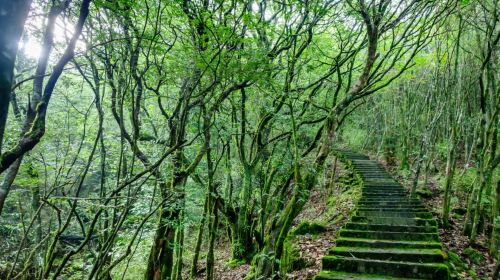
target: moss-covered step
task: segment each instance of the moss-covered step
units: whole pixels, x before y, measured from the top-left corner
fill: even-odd
[[[395,209],[401,211],[403,211],[403,209],[408,208],[414,207],[418,209],[418,208],[423,207],[421,204],[409,203],[396,203],[390,204],[382,202],[362,202],[364,203],[359,203],[357,204],[359,208],[357,209],[364,208],[376,208]]]
[[[377,207],[381,206],[390,207],[395,207],[399,208],[401,207],[418,206],[422,206],[422,203],[418,201],[394,201],[376,200],[373,200],[369,201],[362,201],[358,202],[357,206],[366,205],[373,205]]]
[[[369,201],[385,201],[404,202],[420,202],[420,200],[415,198],[413,199],[406,197],[364,197],[359,200],[360,202]]]
[[[356,167],[356,170],[357,172],[362,174],[367,173],[371,173],[376,174],[374,173],[383,174],[389,174],[379,167]]]
[[[402,186],[402,185],[393,179],[387,179],[385,180],[364,180],[364,186],[372,186],[389,187],[398,187]]]
[[[423,241],[393,240],[382,240],[359,238],[338,238],[336,241],[337,246],[348,247],[357,247],[380,248],[403,248],[426,249],[441,249],[442,245],[438,242],[434,241]]]
[[[385,260],[396,261],[413,262],[426,263],[443,262],[445,258],[442,251],[439,249],[415,249],[411,248],[407,249],[395,248],[377,248],[355,247],[335,247],[329,250],[329,255],[368,259]]]
[[[362,189],[363,192],[392,192],[405,193],[406,195],[407,191],[402,187],[397,186],[387,187],[383,187],[367,186],[363,186]]]
[[[442,280],[449,279],[449,269],[444,263],[428,263],[406,262],[402,262],[382,260],[361,259],[357,258],[333,256],[326,256],[322,259],[323,269],[329,270],[351,272],[374,274],[383,274],[396,277],[414,277],[428,279],[435,279]]]
[[[352,230],[346,229],[341,229],[338,233],[338,237],[357,238],[373,239],[382,240],[393,240],[416,241],[438,241],[439,237],[437,233],[426,233],[404,232],[377,231]]]
[[[361,216],[367,216],[388,217],[394,217],[415,218],[424,218],[428,219],[432,218],[432,214],[428,212],[390,212],[370,211],[359,211],[358,209],[357,213]]]
[[[399,204],[412,203],[418,203],[420,204],[421,202],[417,200],[412,200],[401,198],[397,199],[393,198],[392,199],[376,198],[369,198],[371,199],[366,198],[361,200],[360,201],[359,199],[358,204],[363,203],[391,203],[395,205]]]
[[[378,191],[372,190],[364,190],[362,191],[362,195],[364,198],[375,197],[373,196],[380,197],[400,197],[407,198],[407,193],[403,190],[387,190],[383,191],[377,190]]]
[[[416,232],[437,233],[437,226],[422,226],[400,225],[373,224],[349,222],[345,225],[345,229],[359,230],[380,231],[404,232]]]
[[[358,207],[358,211],[369,211],[388,212],[424,212],[426,211],[425,207],[421,206],[411,207],[401,207],[397,208],[393,207],[370,207],[361,205]]]
[[[386,275],[380,274],[367,274],[363,273],[363,274],[352,273],[342,272],[326,271],[322,271],[314,277],[313,280],[370,280],[415,280],[419,278],[407,278],[391,277]]]
[[[390,179],[390,176],[388,175],[370,175],[362,174],[362,173],[360,174],[363,179]]]
[[[339,150],[339,153],[343,155],[345,157],[349,159],[365,159],[365,160],[369,159],[369,157],[365,155],[346,150]]]
[[[375,224],[394,225],[398,226],[402,225],[425,226],[437,226],[437,222],[435,219],[431,219],[413,218],[412,219],[401,217],[403,218],[388,217],[364,216],[355,215],[351,219],[352,222],[365,223]]]
[[[368,198],[373,197],[371,198],[378,197],[399,197],[406,198],[407,194],[402,192],[395,192],[389,191],[384,193],[382,192],[372,192],[366,191],[361,193],[364,198]]]

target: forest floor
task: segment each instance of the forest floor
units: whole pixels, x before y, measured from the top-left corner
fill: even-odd
[[[455,205],[450,216],[450,224],[449,228],[445,229],[440,225],[439,231],[440,237],[452,265],[452,279],[469,280],[482,279],[491,279],[497,264],[495,260],[490,254],[487,246],[488,238],[482,231],[478,235],[476,245],[471,246],[468,237],[463,234],[463,230],[465,222],[465,212],[467,200],[465,196],[464,198],[458,200],[458,205]],[[427,190],[423,190],[421,197],[423,203],[426,207],[434,216],[439,222],[441,214],[443,191],[439,186],[438,179],[434,176],[429,176]],[[409,191],[411,188],[413,177],[413,173],[401,174],[399,166],[388,166],[386,162],[381,161],[384,167]],[[456,260],[455,256],[460,258]]]

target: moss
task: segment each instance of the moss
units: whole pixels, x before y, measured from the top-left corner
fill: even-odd
[[[476,264],[480,264],[484,262],[485,260],[485,258],[482,253],[477,250],[470,247],[467,247],[469,248],[464,249],[463,253],[468,256],[471,261]]]
[[[300,270],[307,267],[311,265],[308,261],[300,257],[300,250],[294,244],[295,237],[289,236],[285,241],[283,246],[283,252],[282,256],[280,260],[280,274],[285,275],[289,272]]]
[[[466,268],[466,264],[461,260],[460,256],[453,251],[449,251],[448,254],[448,262],[450,267],[452,271],[452,273],[464,271]]]
[[[227,267],[230,268],[235,268],[240,266],[246,264],[246,261],[244,260],[238,260],[235,259],[228,261],[226,264]]]
[[[340,214],[334,218],[330,223],[331,225],[335,225],[339,223],[344,219],[344,215],[342,214]]]
[[[297,225],[296,228],[292,231],[292,235],[298,235],[313,234],[313,235],[325,232],[327,231],[327,229],[325,225],[319,223],[306,221],[304,221]]]
[[[433,196],[433,194],[429,189],[425,188],[420,188],[416,190],[416,194],[417,194],[421,197],[425,198],[429,198]]]

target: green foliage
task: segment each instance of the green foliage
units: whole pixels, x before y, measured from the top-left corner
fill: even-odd
[[[475,264],[479,265],[485,261],[485,258],[482,253],[475,249],[471,247],[467,247],[469,248],[464,249],[463,253]]]

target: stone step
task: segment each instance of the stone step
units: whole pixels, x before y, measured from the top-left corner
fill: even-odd
[[[406,249],[392,248],[388,249],[384,248],[350,247],[335,247],[329,250],[329,255],[341,256],[357,258],[367,259],[414,262],[424,263],[433,262],[444,262],[444,257],[443,252],[439,249]]]
[[[411,218],[406,218],[384,217],[377,217],[357,216],[353,216],[351,220],[352,222],[361,223],[379,224],[392,225],[397,225],[420,226],[437,226],[437,221],[433,219]]]
[[[362,189],[363,191],[378,192],[394,191],[407,193],[407,190],[402,187],[395,187],[397,186],[389,187],[383,187],[363,186]]]
[[[361,177],[367,179],[390,179],[392,178],[388,175],[384,174],[368,174],[360,173]]]
[[[404,202],[384,201],[366,201],[362,202],[358,202],[357,206],[366,207],[381,207],[390,208],[392,207],[397,208],[416,207],[420,207],[423,205],[419,202]]]
[[[356,238],[368,239],[387,240],[393,240],[416,241],[438,241],[439,237],[437,233],[428,233],[406,232],[378,231],[353,230],[347,229],[341,229],[338,233],[339,237]]]
[[[428,212],[391,212],[369,211],[359,211],[358,209],[357,214],[361,216],[381,217],[406,218],[414,218],[431,219],[432,215]]]
[[[376,239],[354,238],[339,238],[335,241],[337,246],[346,247],[357,247],[380,248],[398,248],[405,249],[403,248],[422,249],[442,249],[442,245],[440,243],[433,241],[419,241],[397,240],[382,240]]]
[[[369,157],[365,156],[366,155],[356,154],[344,154],[344,155],[347,159],[359,161],[357,160],[364,160],[369,161]]]
[[[363,185],[362,189],[379,190],[406,190],[403,186],[397,185],[371,185],[363,184]]]
[[[387,193],[381,192],[372,192],[366,191],[362,193],[362,195],[364,198],[377,197],[382,197],[386,198],[391,197],[401,197],[405,198],[407,197],[406,193],[402,192],[385,192]]]
[[[406,190],[405,188],[399,185],[370,185],[364,184],[362,188],[364,189],[377,190]]]
[[[376,260],[360,259],[348,257],[330,256],[326,256],[322,259],[323,269],[330,270],[361,273],[378,274],[399,277],[413,277],[418,276],[419,278],[430,279],[438,279],[440,280],[449,279],[449,271],[447,266],[442,263],[428,263],[406,262],[402,262],[382,260]]]
[[[363,186],[368,187],[378,187],[382,188],[391,187],[398,187],[402,188],[403,186],[399,184],[394,181],[387,181],[381,182],[373,181],[366,181],[366,179],[363,183]]]
[[[437,233],[437,226],[424,226],[402,225],[395,225],[363,223],[348,222],[345,226],[345,229],[357,230],[374,231],[380,231],[403,232],[407,232],[428,233]]]
[[[425,207],[421,206],[413,207],[369,207],[361,205],[358,209],[358,211],[365,211],[384,212],[423,212],[425,211]]]
[[[390,191],[383,192],[377,191],[363,191],[362,194],[364,198],[380,197],[384,198],[395,197],[399,197],[408,198],[405,196],[407,196],[405,192],[392,190]]]
[[[418,278],[406,278],[392,277],[384,275],[376,274],[365,274],[367,273],[360,274],[344,272],[330,271],[322,271],[312,279],[317,280],[373,280],[415,280]]]
[[[361,202],[373,202],[371,201],[378,202],[399,202],[403,203],[408,202],[420,202],[420,200],[416,199],[403,198],[399,197],[376,197],[374,198],[363,198],[358,201]]]

